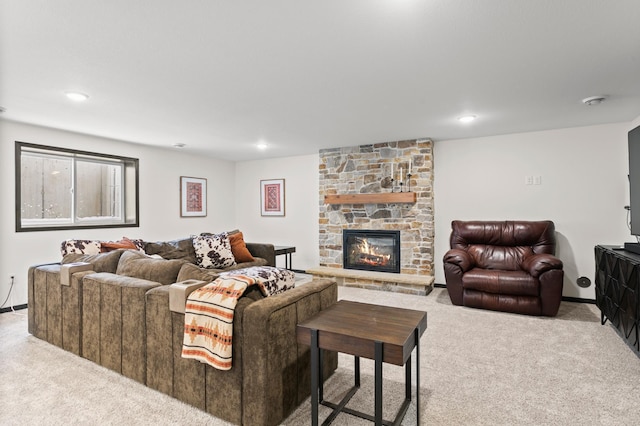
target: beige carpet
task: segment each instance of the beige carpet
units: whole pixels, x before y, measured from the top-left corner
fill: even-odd
[[[444,289],[436,289],[428,296],[413,296],[340,287],[340,298],[428,311],[428,328],[421,341],[421,424],[433,425],[640,425],[640,360],[609,325],[600,326],[598,309],[593,305],[563,302],[557,318],[541,318],[499,313],[452,306]],[[116,424],[157,425],[223,425],[227,424],[207,414],[30,336],[26,330],[26,311],[0,314],[0,425]],[[404,392],[404,368],[384,364],[384,402],[386,419],[392,418]],[[352,382],[352,356],[340,356],[338,370],[325,386],[325,396],[336,401]],[[362,359],[362,386],[349,406],[368,412],[373,412],[373,361]],[[310,408],[307,400],[283,423],[292,426],[310,424]],[[370,425],[366,421],[342,414],[334,421],[335,425]],[[402,424],[415,424],[415,399]],[[330,410],[322,406],[321,415],[326,416]]]

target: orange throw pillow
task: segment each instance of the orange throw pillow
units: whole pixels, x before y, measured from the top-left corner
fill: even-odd
[[[128,238],[124,237],[119,241],[102,242],[101,246],[103,252],[107,252],[112,251],[118,249],[130,249],[139,250],[135,243]]]
[[[229,235],[231,246],[231,250],[234,256],[237,263],[250,262],[255,260],[247,248],[243,238],[242,232],[238,232],[233,234]]]

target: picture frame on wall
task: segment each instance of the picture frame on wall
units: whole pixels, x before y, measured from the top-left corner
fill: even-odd
[[[207,216],[207,178],[200,178],[181,176],[180,181],[181,217],[203,217]]]
[[[261,180],[260,183],[261,209],[261,216],[285,216],[285,179],[271,179],[269,180]]]

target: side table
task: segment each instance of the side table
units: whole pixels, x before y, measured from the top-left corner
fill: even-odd
[[[292,268],[292,253],[296,252],[296,247],[294,246],[275,246],[275,256],[284,255],[285,255],[285,268],[291,270]]]
[[[377,425],[397,425],[402,421],[411,401],[411,353],[416,348],[416,390],[417,424],[420,424],[419,396],[420,384],[420,355],[419,340],[427,326],[427,312],[341,300],[307,320],[297,325],[296,333],[298,342],[311,346],[311,384],[312,426],[318,426],[318,403],[335,409],[322,424],[329,425],[341,411],[372,421]],[[338,404],[323,399],[323,384],[319,379],[322,375],[321,349],[354,355],[355,384]],[[405,367],[405,399],[399,409],[393,422],[382,419],[382,368],[383,362]],[[375,387],[374,416],[345,407],[360,386],[360,357],[375,360]]]

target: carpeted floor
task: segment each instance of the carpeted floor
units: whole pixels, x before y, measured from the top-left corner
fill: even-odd
[[[428,327],[421,341],[421,424],[433,425],[640,425],[640,359],[624,342],[610,325],[600,326],[598,309],[594,305],[563,302],[556,318],[530,317],[452,306],[445,289],[436,289],[427,297],[340,287],[339,298],[428,311]],[[26,310],[0,314],[0,425],[120,424],[155,425],[227,425],[223,421],[33,337],[27,333],[26,315]],[[404,394],[404,368],[384,364],[384,400],[385,418],[392,418]],[[353,382],[352,357],[340,355],[338,369],[325,386],[325,398],[337,401]],[[362,386],[349,405],[362,411],[373,412],[373,361],[362,359]],[[310,407],[308,399],[283,424],[291,426],[310,424]],[[340,414],[333,424],[340,425],[370,425],[368,421]],[[402,424],[415,425],[416,408],[414,399]],[[321,420],[330,410],[321,406]]]

